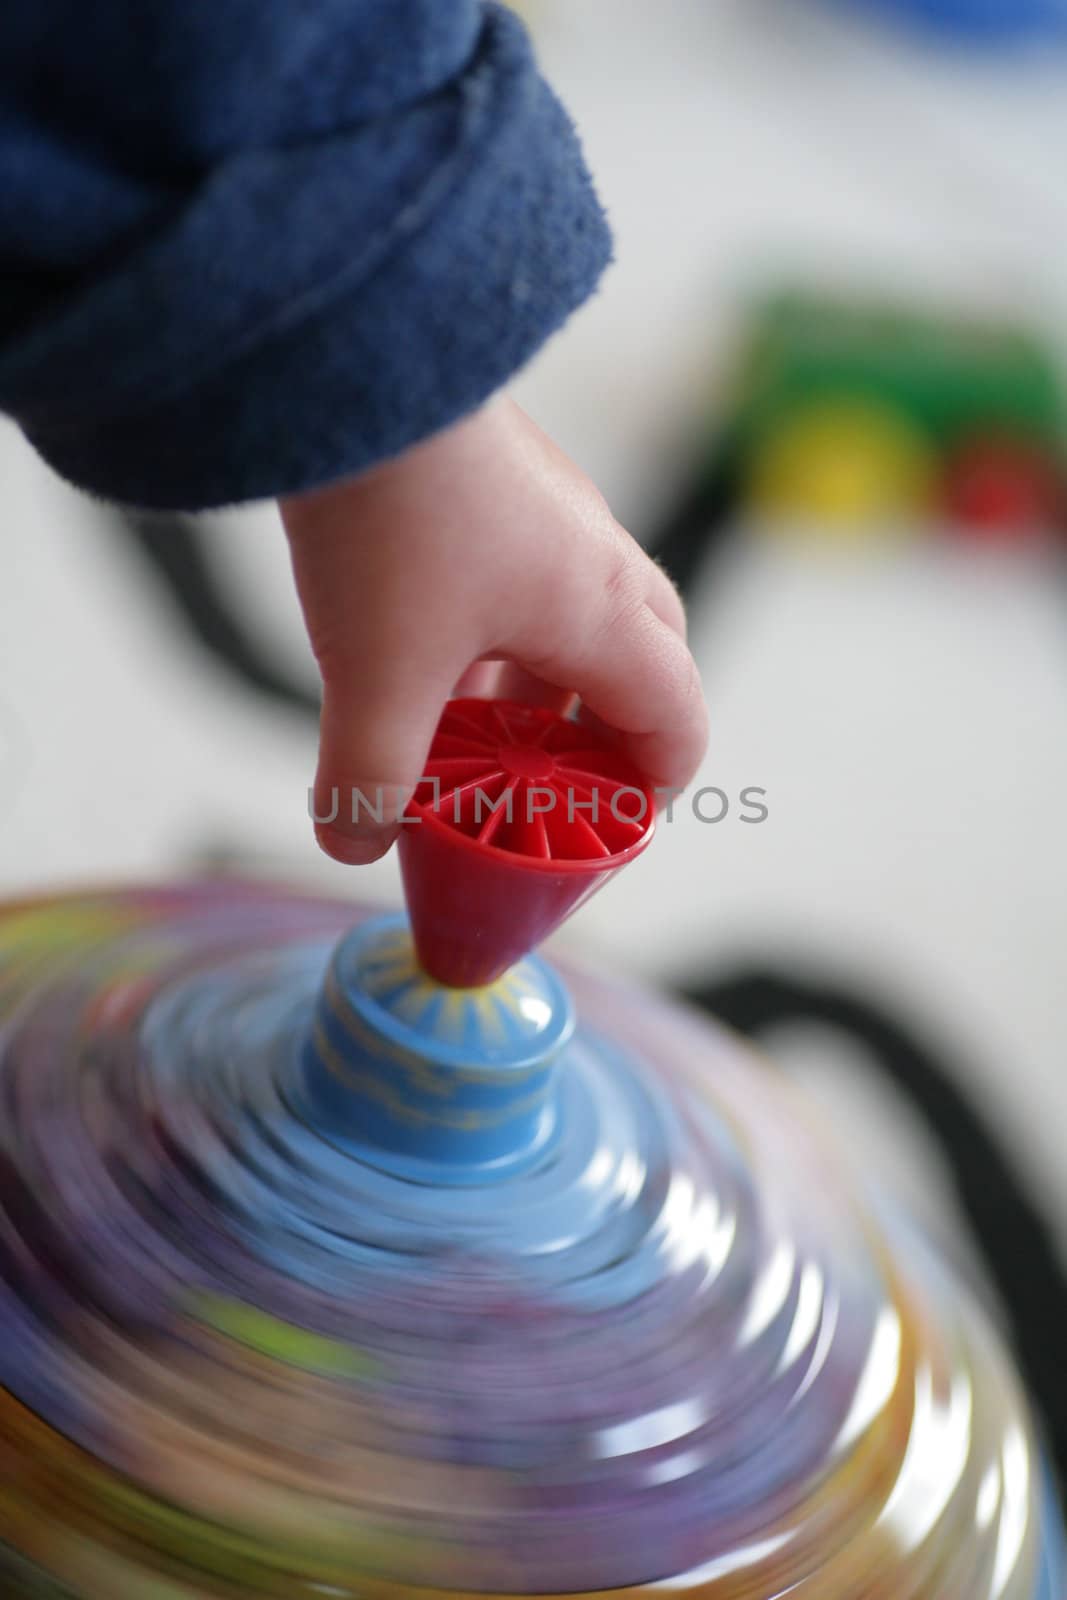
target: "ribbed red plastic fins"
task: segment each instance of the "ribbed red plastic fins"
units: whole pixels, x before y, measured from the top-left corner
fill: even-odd
[[[492,982],[556,928],[571,911],[646,847],[654,830],[654,795],[646,779],[624,756],[581,724],[541,708],[513,702],[466,699],[449,702],[434,738],[424,777],[410,805],[400,839],[401,866],[416,947],[424,969],[441,983],[469,988]]]

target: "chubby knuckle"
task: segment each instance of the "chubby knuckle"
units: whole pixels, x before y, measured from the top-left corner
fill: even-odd
[[[686,736],[686,744],[690,749],[695,762],[700,758],[707,741],[709,729],[709,713],[702,680],[696,662],[686,650],[678,685],[678,724]]]
[[[680,648],[677,653],[677,688],[680,702],[687,719],[698,718],[702,720],[706,717],[706,706],[703,683],[698,666],[692,654],[684,643],[679,640]]]
[[[670,725],[679,729],[692,726],[703,716],[704,700],[703,686],[695,660],[683,640],[662,626],[658,629],[655,662],[659,691],[664,705],[670,708]]]
[[[605,622],[609,626],[618,626],[633,621],[641,615],[645,608],[645,596],[637,562],[629,552],[621,550],[610,564],[605,580],[603,590]]]

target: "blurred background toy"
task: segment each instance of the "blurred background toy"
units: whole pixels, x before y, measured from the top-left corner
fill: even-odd
[[[975,538],[1002,540],[1025,539],[1042,530],[1063,526],[1064,485],[1055,453],[1017,435],[992,433],[984,435],[977,433],[951,449],[944,464],[942,507],[952,523]]]
[[[1064,41],[1067,37],[1067,7],[1062,0],[846,0],[851,4],[888,18],[923,28],[943,38],[964,42],[995,45],[1007,42]]]
[[[1064,414],[1058,375],[1051,357],[1022,328],[973,319],[950,319],[888,304],[794,294],[783,296],[755,314],[744,338],[722,419],[715,468],[737,481],[742,495],[763,514],[828,529],[856,531],[886,523],[912,527],[943,515],[968,526],[1009,528],[1020,537],[1050,523],[1059,509]]]

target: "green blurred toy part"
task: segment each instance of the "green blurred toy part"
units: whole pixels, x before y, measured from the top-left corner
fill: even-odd
[[[1020,533],[1058,518],[1062,476],[1063,403],[1056,367],[1037,341],[1020,327],[974,319],[950,319],[881,306],[790,293],[772,301],[756,316],[735,376],[720,450],[745,499],[774,520],[800,519],[840,532],[863,532],[876,522],[907,526],[937,515],[982,533]]]

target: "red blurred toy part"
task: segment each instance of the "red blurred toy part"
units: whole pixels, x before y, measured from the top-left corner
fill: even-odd
[[[425,776],[409,806],[398,846],[415,946],[424,971],[441,983],[466,989],[491,983],[554,930],[566,916],[647,846],[654,830],[655,798],[647,779],[619,752],[584,726],[545,709],[515,702],[460,699],[447,705],[432,745]]]
[[[1004,541],[1030,537],[1057,524],[1062,503],[1062,485],[1049,453],[1027,440],[1007,435],[988,435],[966,439],[951,453],[946,464],[943,491],[945,509],[950,518],[973,536]]]

